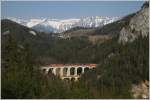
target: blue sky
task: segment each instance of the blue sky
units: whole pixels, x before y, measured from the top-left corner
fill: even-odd
[[[22,1],[3,1],[1,4],[1,10],[2,18],[11,17],[27,19],[34,18],[53,18],[60,19],[73,18],[77,18],[89,16],[124,16],[129,14],[135,12],[140,9],[140,8],[144,2],[142,1],[102,1],[62,1]]]

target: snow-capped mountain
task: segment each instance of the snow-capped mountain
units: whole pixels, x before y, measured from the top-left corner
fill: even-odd
[[[75,27],[93,28],[97,27],[101,27],[109,23],[111,23],[119,19],[119,17],[105,17],[98,16],[94,17],[88,17],[77,19],[66,19],[62,20],[56,19],[35,19],[25,20],[14,18],[7,18],[14,21],[22,25],[29,27],[38,31],[49,33],[49,32],[60,33]]]

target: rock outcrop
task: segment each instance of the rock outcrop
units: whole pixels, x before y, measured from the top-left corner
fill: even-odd
[[[131,91],[133,94],[133,98],[138,99],[139,98],[144,99],[148,99],[149,97],[149,81],[145,80],[146,81],[143,81],[139,84],[135,85],[134,83],[132,86],[132,90]]]
[[[119,43],[121,43],[125,44],[127,42],[131,42],[133,41],[140,35],[144,37],[144,36],[148,36],[149,32],[149,2],[145,2],[141,8],[141,10],[136,13],[130,20],[128,24],[127,26],[126,24],[125,28],[124,26],[120,32],[119,41]]]

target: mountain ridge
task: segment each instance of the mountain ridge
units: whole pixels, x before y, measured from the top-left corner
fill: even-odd
[[[89,17],[74,19],[76,18],[72,19],[62,19],[64,20],[56,19],[34,19],[26,20],[15,18],[7,18],[20,24],[36,30],[42,32],[50,33],[51,32],[56,33],[60,33],[68,30],[72,28],[79,27],[90,28],[94,28],[101,27],[105,25],[113,22],[119,19],[119,17],[108,17],[94,16],[96,17],[91,16],[93,17]]]

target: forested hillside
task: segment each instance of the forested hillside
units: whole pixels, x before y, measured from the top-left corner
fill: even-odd
[[[72,37],[64,39],[63,38],[55,37],[51,34],[40,33],[33,30],[20,25],[9,20],[2,20],[2,44],[1,46],[2,50],[1,79],[1,95],[3,99],[10,99],[8,98],[19,99],[25,98],[32,99],[56,99],[65,99],[63,98],[72,99],[107,99],[115,98],[113,99],[122,98],[134,98],[132,91],[132,85],[138,84],[142,81],[149,80],[149,32],[147,36],[138,35],[134,41],[123,44],[118,42],[119,38],[119,32],[110,39],[106,40],[103,42],[98,42],[93,43],[86,37]],[[98,64],[96,68],[88,71],[84,74],[81,77],[78,82],[70,81],[63,81],[58,77],[53,75],[51,76],[43,74],[39,69],[41,65],[52,64],[52,63],[75,64],[95,63]],[[30,30],[35,32],[35,34],[31,34]],[[143,98],[141,95],[137,98]],[[97,34],[102,31],[97,31]],[[117,24],[116,23],[111,24]]]
[[[51,50],[49,54],[50,57],[55,59],[55,63],[97,63],[99,64],[95,70],[90,71],[83,76],[80,81],[76,83],[72,82],[66,82],[54,77],[42,76],[42,73],[39,72],[37,68],[38,68],[37,63],[35,63],[35,57],[32,52],[32,47],[28,44],[24,45],[24,49],[17,46],[17,42],[9,36],[7,42],[9,43],[3,48],[7,48],[2,59],[6,61],[2,66],[2,97],[5,98],[130,98],[131,96],[130,92],[131,87],[130,87],[132,83],[137,83],[144,79],[148,80],[148,47],[148,37],[144,38],[140,37],[132,43],[127,44],[125,45],[121,45],[116,42],[117,37],[102,44],[98,44],[92,45],[89,41],[82,39],[71,39],[71,41],[67,40],[58,40]],[[52,62],[51,60],[48,61]]]

